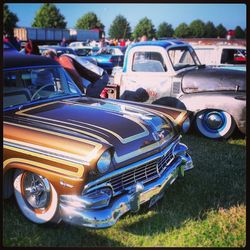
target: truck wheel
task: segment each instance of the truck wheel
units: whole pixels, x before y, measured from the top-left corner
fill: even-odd
[[[47,179],[40,175],[27,171],[16,169],[14,176],[14,191],[17,203],[20,209],[26,218],[35,223],[42,224],[49,222],[54,222],[58,223],[60,220],[58,209],[58,195],[55,189],[51,183]]]
[[[235,128],[235,122],[231,115],[228,113],[224,111],[214,110],[205,110],[198,113],[195,118],[195,122],[197,130],[204,136],[211,139],[228,138],[233,132]]]

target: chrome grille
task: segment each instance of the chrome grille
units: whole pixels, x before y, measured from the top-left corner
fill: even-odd
[[[155,160],[148,162],[145,164],[135,168],[122,173],[122,174],[115,176],[111,178],[106,182],[112,186],[114,193],[114,195],[117,195],[121,193],[125,190],[127,190],[133,185],[138,182],[140,182],[144,184],[149,182],[155,179],[160,177],[164,171],[165,171],[170,167],[170,163],[173,161],[174,157],[171,149],[165,155]]]

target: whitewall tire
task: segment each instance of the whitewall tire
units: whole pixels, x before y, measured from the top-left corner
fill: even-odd
[[[235,122],[230,114],[225,111],[217,110],[203,110],[196,115],[195,122],[197,130],[204,136],[211,139],[228,138],[233,132],[235,128]]]
[[[49,222],[59,222],[58,203],[58,195],[55,189],[51,183],[47,179],[40,175],[31,172],[17,169],[19,170],[15,171],[13,184],[14,186],[14,192],[18,206],[26,218],[30,220],[35,223],[42,224]]]

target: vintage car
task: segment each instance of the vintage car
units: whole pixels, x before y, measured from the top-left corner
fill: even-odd
[[[75,47],[77,48],[72,47],[72,48],[78,56],[90,56],[95,54],[101,49],[98,47],[85,46],[83,47],[79,47],[81,48]]]
[[[54,60],[41,56],[4,53],[3,88],[3,197],[8,198],[14,193],[18,205],[23,215],[31,221],[39,224],[62,221],[82,226],[97,228],[103,228],[111,226],[124,214],[129,211],[135,212],[139,210],[141,204],[147,202],[150,206],[163,196],[164,192],[175,180],[178,176],[182,177],[186,171],[194,167],[186,145],[180,142],[180,128],[188,126],[189,122],[189,113],[184,110],[113,100],[88,98],[82,95],[72,80],[63,68]]]
[[[58,57],[62,55],[63,54],[71,54],[76,55],[75,51],[72,48],[60,46],[54,45],[41,45],[40,47],[39,45],[39,50],[41,55],[43,55],[46,51],[51,50],[53,50],[56,54]]]
[[[121,97],[127,91],[135,91],[140,88],[144,88],[148,93],[149,97],[146,103],[150,103],[185,108],[193,112],[193,121],[198,131],[207,138],[217,139],[218,138],[228,138],[234,131],[236,127],[245,135],[246,129],[246,72],[234,70],[207,67],[201,64],[193,48],[188,44],[175,39],[175,40],[141,42],[130,45],[126,52],[122,71],[117,71],[114,76],[114,83],[119,89]],[[114,86],[111,86],[112,96],[115,90]]]
[[[74,41],[76,42],[71,42],[68,46],[72,48],[80,48],[84,47],[89,43],[82,41]]]
[[[241,70],[246,71],[246,48],[245,46],[235,45],[227,45],[223,44],[207,45],[197,44],[192,46],[194,49],[199,59],[202,64],[206,64],[208,66],[218,67],[226,69],[230,69]]]
[[[114,67],[123,65],[124,55],[123,49],[120,48],[122,47],[115,46],[111,46],[109,47],[105,47],[101,48],[95,53],[90,56],[87,56],[87,58],[92,58],[96,60],[98,66],[102,67],[104,69],[110,74],[111,74]],[[126,48],[125,46],[124,49]]]

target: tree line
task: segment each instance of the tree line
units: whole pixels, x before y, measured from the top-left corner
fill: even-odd
[[[157,30],[151,20],[146,17],[142,18],[137,24],[132,32],[130,24],[124,16],[118,14],[114,19],[108,31],[109,37],[115,39],[136,39],[145,35],[150,39],[155,38],[177,37],[180,38],[217,38],[215,37],[225,38],[227,34],[227,29],[220,23],[217,27],[210,21],[205,23],[199,19],[192,21],[189,25],[183,22],[174,29],[170,23],[163,22],[159,25]],[[48,3],[44,3],[37,12],[31,27],[44,28],[66,28],[67,24],[65,18],[54,4]],[[98,28],[99,29],[104,30],[105,26],[98,18],[96,14],[92,12],[88,12],[77,20],[75,28],[80,29],[86,29],[86,30]],[[16,14],[13,13],[9,10],[8,5],[4,4],[4,32],[9,34],[13,33],[13,30],[19,20]],[[246,38],[246,29],[244,30],[239,26],[235,26],[235,38]]]

